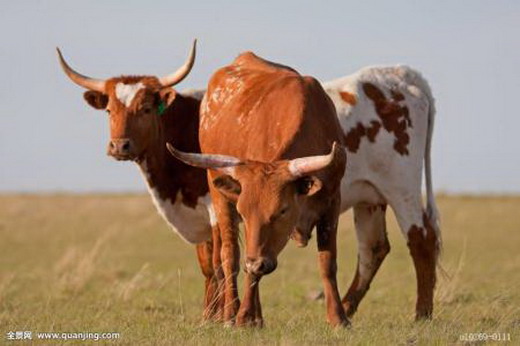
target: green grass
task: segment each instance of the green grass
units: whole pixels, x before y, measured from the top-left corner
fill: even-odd
[[[387,218],[392,249],[348,329],[332,329],[326,324],[324,302],[308,300],[309,293],[321,289],[314,238],[306,249],[299,249],[291,242],[283,252],[276,271],[262,280],[261,289],[265,326],[262,330],[229,328],[201,321],[203,282],[193,248],[174,235],[160,218],[147,195],[45,195],[0,195],[0,332],[0,342],[6,342],[7,331],[102,332],[119,332],[123,344],[347,344],[381,345],[386,344],[459,344],[459,335],[473,332],[510,333],[511,343],[520,343],[520,197],[438,197],[442,217],[444,248],[441,263],[446,273],[439,273],[434,318],[432,322],[414,323],[415,275],[405,242],[390,211]],[[339,283],[343,295],[352,277],[357,254],[351,212],[342,217],[339,234]]]

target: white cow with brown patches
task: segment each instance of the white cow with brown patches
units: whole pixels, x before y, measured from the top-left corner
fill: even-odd
[[[173,73],[163,77],[126,75],[105,80],[91,78],[78,73],[71,68],[58,50],[59,61],[64,71],[72,81],[87,90],[84,94],[84,98],[93,108],[107,111],[110,127],[110,137],[107,154],[118,160],[134,161],[141,171],[157,210],[171,228],[184,240],[196,246],[199,263],[206,280],[205,285],[205,301],[204,318],[217,317],[216,295],[217,291],[216,280],[214,276],[211,239],[214,216],[209,195],[206,174],[204,170],[186,165],[171,156],[164,145],[170,141],[185,150],[200,152],[200,147],[198,142],[199,108],[203,93],[196,91],[177,93],[172,87],[183,80],[189,73],[194,63],[196,48],[194,43],[189,56],[185,63]]]
[[[386,234],[385,211],[388,204],[393,209],[400,227],[407,241],[417,274],[418,296],[416,308],[416,318],[430,318],[433,310],[433,293],[435,282],[435,268],[441,239],[438,224],[438,214],[432,189],[430,153],[435,111],[433,96],[426,80],[416,71],[407,66],[367,67],[352,75],[337,79],[323,84],[324,88],[334,103],[344,132],[348,161],[341,189],[342,199],[341,208],[343,212],[353,207],[359,250],[357,271],[353,281],[342,301],[349,317],[355,312],[379,267],[390,249]],[[306,244],[310,231],[308,224],[294,234],[302,245]],[[426,208],[423,207],[421,194],[423,163],[426,183]]]

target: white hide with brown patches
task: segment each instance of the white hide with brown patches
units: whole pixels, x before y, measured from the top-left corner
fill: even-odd
[[[427,201],[426,212],[433,224],[437,226],[438,214],[433,194],[431,182],[430,150],[435,110],[433,97],[427,82],[418,72],[406,66],[395,66],[391,67],[368,67],[348,76],[324,83],[323,87],[335,105],[341,125],[345,134],[359,123],[369,127],[371,120],[380,121],[373,102],[364,92],[362,83],[372,83],[390,99],[392,90],[400,92],[406,98],[400,102],[408,108],[412,126],[406,129],[411,141],[407,144],[409,155],[402,155],[393,148],[395,137],[381,126],[372,144],[367,138],[362,138],[358,150],[354,152],[347,152],[347,166],[341,187],[342,203],[342,213],[355,205],[363,204],[372,205],[389,204],[395,213],[405,238],[412,225],[423,225],[423,210],[421,193],[423,162],[425,166]],[[340,91],[345,91],[355,96],[356,103],[352,105],[341,98]],[[435,226],[437,234],[440,240],[439,228]]]
[[[142,173],[155,206],[159,213],[172,229],[186,242],[194,244],[209,240],[211,236],[211,226],[216,225],[216,219],[209,193],[203,196],[198,198],[196,207],[192,208],[185,205],[182,201],[182,196],[180,190],[174,200],[162,198],[151,182],[146,162],[142,162],[138,164]]]

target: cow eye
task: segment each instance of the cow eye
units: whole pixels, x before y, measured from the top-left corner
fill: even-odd
[[[151,107],[147,106],[143,108],[143,113],[146,114],[150,114],[152,110],[151,111]]]
[[[110,115],[110,109],[106,109],[107,114]]]
[[[279,219],[284,217],[287,213],[289,209],[289,207],[285,207],[283,208],[282,208],[276,213],[271,216],[271,221],[275,221]]]
[[[289,208],[290,207],[285,207],[281,209],[279,213],[279,216],[283,216],[288,212]]]

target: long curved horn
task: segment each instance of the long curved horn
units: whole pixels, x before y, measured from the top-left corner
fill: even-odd
[[[189,165],[201,168],[218,170],[224,173],[232,175],[235,166],[243,165],[244,164],[241,160],[237,158],[232,156],[213,154],[209,154],[187,153],[180,151],[175,148],[169,143],[166,143],[167,148],[173,156],[185,163]]]
[[[78,85],[87,89],[104,93],[105,91],[105,81],[103,80],[91,78],[83,75],[77,72],[70,67],[64,59],[61,52],[59,48],[56,48],[61,66],[63,70],[72,81]]]
[[[164,87],[170,87],[182,81],[189,73],[194,65],[196,53],[196,48],[197,38],[193,42],[192,48],[188,57],[183,66],[182,66],[173,73],[169,75],[159,78],[159,83]]]
[[[300,177],[322,169],[323,169],[332,163],[337,152],[344,149],[335,142],[334,142],[330,153],[325,155],[312,156],[294,159],[289,161],[289,171],[296,177]]]

